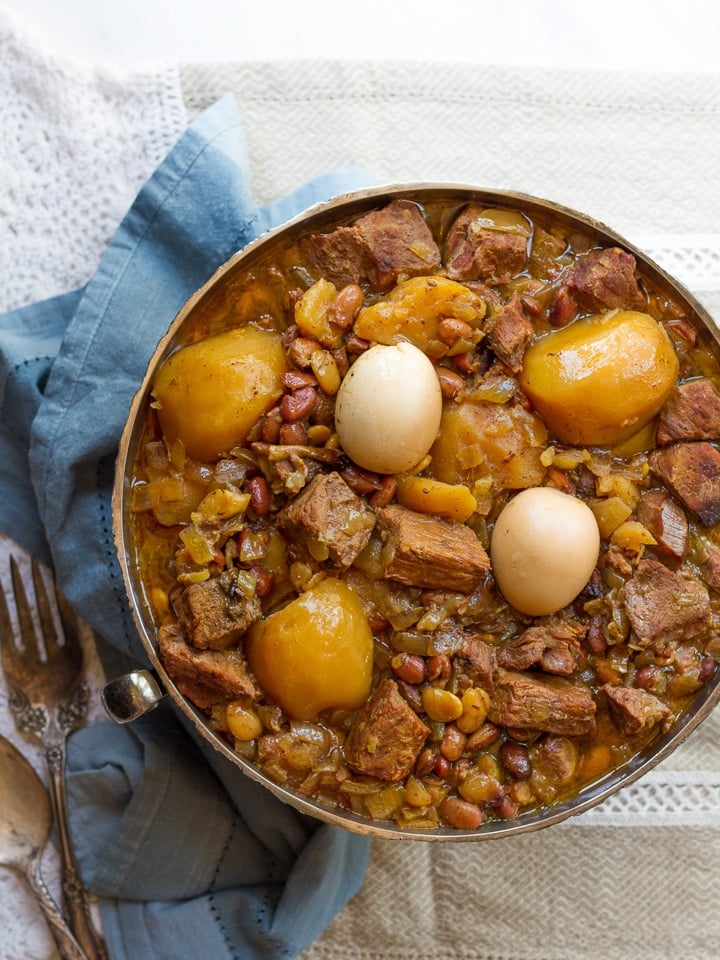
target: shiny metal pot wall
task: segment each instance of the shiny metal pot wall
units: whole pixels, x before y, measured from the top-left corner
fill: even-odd
[[[269,779],[252,764],[235,753],[210,727],[204,715],[179,693],[158,659],[157,630],[144,591],[138,568],[133,564],[130,534],[130,474],[139,448],[143,420],[150,400],[150,386],[157,368],[183,339],[183,333],[198,311],[209,308],[217,295],[241,271],[247,270],[279,240],[284,244],[307,232],[322,232],[396,198],[424,201],[476,202],[485,206],[517,206],[534,215],[550,215],[555,221],[594,237],[599,245],[619,245],[634,254],[642,271],[662,290],[688,310],[717,352],[720,336],[711,317],[689,292],[626,240],[602,224],[576,212],[547,201],[517,193],[492,191],[464,185],[423,183],[377,187],[344,195],[312,208],[286,224],[265,234],[228,260],[184,306],[155,350],[141,385],[133,401],[119,448],[113,497],[113,523],[118,556],[137,629],[155,674],[145,670],[110,682],[104,693],[105,705],[112,718],[125,723],[153,708],[166,693],[215,749],[282,800],[306,814],[355,832],[388,839],[447,841],[484,840],[536,830],[585,811],[638,778],[671,753],[713,709],[720,697],[720,682],[714,677],[695,697],[691,705],[668,732],[622,766],[567,801],[523,815],[514,820],[489,822],[476,832],[442,827],[432,831],[402,829],[386,822],[370,821],[292,793]]]

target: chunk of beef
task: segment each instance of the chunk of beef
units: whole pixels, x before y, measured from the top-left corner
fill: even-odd
[[[639,522],[643,524],[656,540],[658,550],[675,559],[680,560],[685,556],[688,546],[688,521],[683,509],[662,490],[650,490],[642,495],[636,509],[636,515]]]
[[[527,256],[528,238],[520,234],[495,230],[488,227],[483,208],[477,204],[469,204],[460,213],[449,230],[446,245],[446,264],[448,277],[459,281],[483,279],[495,284],[507,283],[524,268]]]
[[[720,548],[708,543],[709,544],[705,544],[706,559],[700,568],[703,580],[709,587],[717,592],[720,592]]]
[[[672,716],[672,711],[655,695],[642,689],[605,684],[600,688],[607,696],[611,716],[618,729],[626,736],[634,736],[643,734]]]
[[[185,587],[182,593],[182,607],[183,615],[192,643],[199,649],[221,650],[238,643],[245,632],[261,615],[260,600],[256,597],[247,597],[237,585],[237,571],[227,570],[218,576],[199,583],[191,584]]]
[[[465,636],[462,646],[455,656],[456,661],[464,674],[472,680],[474,684],[488,691],[492,690],[493,684],[494,662],[493,648],[486,642],[476,635]]]
[[[665,446],[677,440],[720,440],[720,393],[714,383],[708,378],[700,377],[675,386],[659,415],[657,425],[657,445]]]
[[[534,334],[533,328],[523,309],[522,303],[518,295],[514,295],[506,304],[492,314],[486,332],[487,342],[498,358],[504,362],[513,372],[517,373],[521,370],[524,353]]]
[[[538,624],[529,628],[498,651],[497,659],[500,666],[515,670],[526,670],[535,666],[548,673],[569,677],[577,669],[581,654],[580,640],[585,635],[586,627],[578,622],[567,619],[557,619]]]
[[[661,650],[668,642],[692,638],[703,632],[709,621],[711,609],[707,588],[698,579],[672,571],[655,559],[643,559],[638,564],[634,575],[627,583],[625,589],[625,611],[640,646]]]
[[[401,696],[394,681],[387,679],[381,682],[376,690],[357,715],[351,727],[345,742],[345,754],[348,765],[357,773],[390,781],[401,781],[411,772],[417,757],[430,731]]]
[[[385,289],[397,281],[400,276],[413,276],[431,273],[440,265],[440,252],[420,209],[416,204],[406,200],[394,200],[385,207],[370,212],[359,218],[350,226],[340,227],[328,234],[316,234],[303,239],[300,244],[302,252],[310,268],[339,286],[349,283],[370,283],[375,289]]]
[[[282,510],[278,517],[278,525],[317,560],[326,552],[331,563],[339,569],[343,570],[349,567],[368,543],[376,521],[374,513],[336,471],[316,475],[305,489]]]
[[[576,261],[567,268],[563,275],[563,282],[569,294],[584,311],[598,312],[618,308],[641,310],[645,305],[645,298],[639,286],[635,273],[636,262],[634,256],[619,248],[614,247],[590,251],[578,257]]]
[[[583,736],[595,731],[596,704],[589,689],[563,678],[498,669],[495,676],[495,684],[488,717],[492,723],[513,728],[538,730],[568,736]]]
[[[704,525],[712,525],[720,521],[720,451],[705,440],[686,443],[677,443],[654,452],[650,455],[649,462],[652,469],[691,512],[695,514]]]
[[[212,650],[198,650],[187,642],[182,627],[175,624],[162,626],[159,631],[158,642],[160,661],[180,692],[202,710],[216,703],[246,697],[256,700],[260,698],[261,692],[249,672],[242,653],[235,649],[222,651]]]
[[[412,586],[456,590],[463,593],[470,593],[490,568],[490,560],[474,532],[463,524],[449,521],[418,513],[395,504],[376,511],[386,543],[386,549],[389,559],[384,572],[384,577]]]

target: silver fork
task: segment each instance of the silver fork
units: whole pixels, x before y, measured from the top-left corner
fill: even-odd
[[[65,741],[69,733],[84,722],[88,703],[88,687],[83,681],[84,667],[77,622],[69,606],[58,591],[53,590],[55,604],[51,602],[38,561],[34,556],[31,562],[38,630],[16,558],[10,556],[10,568],[18,631],[14,631],[7,598],[0,582],[0,650],[17,729],[40,740],[44,749],[53,813],[60,843],[62,900],[69,926],[89,960],[106,960],[107,954],[103,943],[92,922],[87,894],[80,877],[72,848],[69,828],[65,778]]]

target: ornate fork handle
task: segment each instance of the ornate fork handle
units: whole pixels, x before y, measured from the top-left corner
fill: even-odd
[[[89,955],[81,948],[71,932],[39,872],[39,863],[36,863],[34,871],[28,876],[27,880],[50,930],[56,945],[61,960],[89,960]]]
[[[48,783],[54,819],[57,828],[60,847],[61,871],[61,886],[63,906],[70,928],[85,955],[80,960],[107,960],[106,950],[92,922],[88,897],[80,876],[72,846],[69,824],[65,774],[65,741],[68,734],[85,715],[88,697],[88,688],[81,684],[70,699],[59,704],[54,718],[50,718],[45,708],[32,706],[24,695],[14,690],[9,703],[15,713],[18,729],[37,737],[43,742],[48,776]]]

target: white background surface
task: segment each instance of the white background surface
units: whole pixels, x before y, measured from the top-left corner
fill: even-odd
[[[60,53],[76,59],[119,69],[155,60],[204,61],[318,58],[462,61],[495,64],[680,71],[714,71],[720,69],[720,6],[715,0],[442,0],[209,0],[60,0],[0,0],[0,6],[11,12]]]

